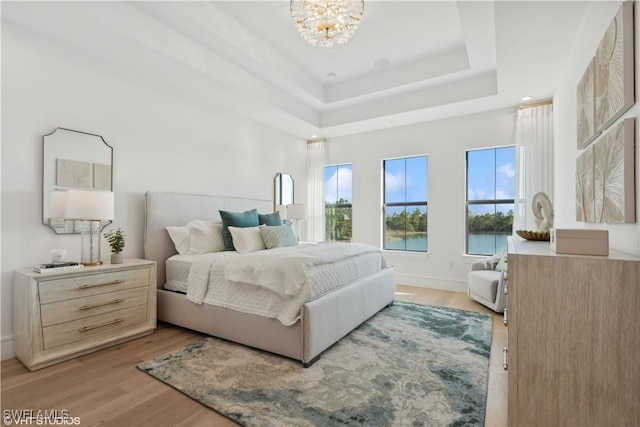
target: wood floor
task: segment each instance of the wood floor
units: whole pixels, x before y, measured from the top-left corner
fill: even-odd
[[[1,365],[1,407],[3,415],[3,425],[15,425],[5,423],[5,411],[27,410],[66,411],[70,417],[78,417],[82,426],[232,426],[236,424],[141,371],[135,367],[138,363],[179,348],[200,338],[201,334],[160,322],[159,327],[153,335],[141,338],[30,373],[16,358],[3,361]],[[507,376],[502,367],[502,350],[506,341],[506,329],[502,324],[502,317],[471,300],[463,293],[411,287],[398,285],[396,297],[400,300],[450,307],[493,314],[493,336],[489,375],[487,408],[485,426],[505,426],[507,422]]]

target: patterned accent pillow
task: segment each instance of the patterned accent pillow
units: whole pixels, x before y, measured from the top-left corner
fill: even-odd
[[[494,269],[497,271],[501,271],[506,272],[508,268],[508,257],[506,251],[504,251],[499,255],[499,259]]]
[[[262,237],[267,249],[295,246],[299,244],[298,239],[293,230],[290,226],[272,226],[260,225],[260,230]]]

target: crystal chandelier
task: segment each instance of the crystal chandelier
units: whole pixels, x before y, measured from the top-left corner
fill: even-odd
[[[290,10],[298,31],[305,40],[315,46],[330,48],[337,44],[343,44],[353,35],[357,28],[364,10],[364,0],[290,0]]]

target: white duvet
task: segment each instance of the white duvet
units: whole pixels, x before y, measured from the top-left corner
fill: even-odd
[[[357,243],[323,243],[259,251],[241,255],[235,252],[221,252],[193,256],[188,278],[187,299],[197,304],[207,303],[267,317],[276,318],[286,325],[294,324],[299,317],[301,304],[316,298],[333,289],[341,287],[384,268],[386,264],[379,249],[369,245]]]

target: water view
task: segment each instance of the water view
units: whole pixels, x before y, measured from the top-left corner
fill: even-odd
[[[476,255],[492,255],[501,252],[507,248],[507,238],[511,233],[487,234],[489,233],[469,233],[469,246],[468,253]],[[428,247],[428,237],[424,234],[408,235],[406,239],[397,239],[385,241],[384,248],[388,250],[427,251]]]

